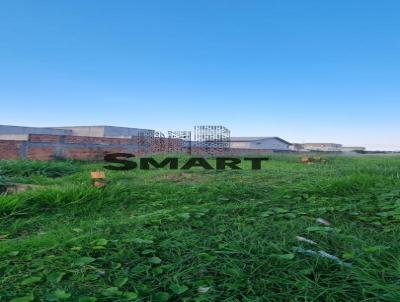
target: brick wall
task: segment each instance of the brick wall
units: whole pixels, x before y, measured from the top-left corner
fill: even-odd
[[[64,149],[64,156],[62,156],[69,159],[86,160],[101,160],[103,159],[105,154],[110,153],[135,153],[130,151],[128,148],[110,148],[88,147],[69,147]]]
[[[28,140],[29,142],[38,143],[58,143],[63,136],[55,135],[51,135],[33,134],[29,134],[28,136]]]
[[[0,140],[0,159],[19,159],[22,146],[24,142],[19,141],[5,140]]]
[[[127,144],[137,144],[137,139],[112,138],[100,137],[95,137],[73,136],[66,136],[64,137],[64,141],[65,143],[74,144],[93,144],[108,145],[112,144],[116,145]]]
[[[181,140],[177,139],[144,137],[136,137],[129,139],[119,138],[90,137],[62,135],[50,135],[30,134],[27,141],[0,140],[0,159],[20,159],[43,160],[50,160],[57,157],[62,158],[84,160],[101,160],[108,153],[133,153],[139,155],[154,153],[177,152],[182,152],[183,148]]]
[[[55,153],[55,148],[53,147],[44,147],[36,146],[32,146],[27,149],[26,155],[25,155],[27,159],[36,160],[50,160],[54,159]]]
[[[132,153],[138,155],[142,155],[160,153],[172,153],[187,152],[188,150],[183,144],[182,140],[169,138],[135,137],[130,139],[118,138],[90,137],[61,135],[48,135],[30,134],[27,141],[0,140],[0,159],[20,159],[43,160],[51,160],[55,158],[62,158],[82,160],[102,160],[107,153]],[[206,151],[199,148],[191,148],[192,154],[199,155],[223,155],[227,156],[232,155],[261,154],[272,153],[272,150],[248,149],[230,149],[226,150],[220,149],[210,149]]]

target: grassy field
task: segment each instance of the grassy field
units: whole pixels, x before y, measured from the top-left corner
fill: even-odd
[[[213,171],[195,170],[106,171],[109,183],[105,188],[93,188],[88,172],[103,168],[101,163],[0,161],[0,183],[13,182],[37,185],[33,190],[0,196],[0,301],[81,301],[247,301],[400,301],[400,158],[380,156],[327,157],[327,162],[308,165],[300,163],[297,156],[273,156],[261,171],[250,170],[248,165],[242,170]],[[328,226],[318,222],[318,217],[332,223]]]

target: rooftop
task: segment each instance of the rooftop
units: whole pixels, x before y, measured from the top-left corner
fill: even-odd
[[[291,145],[291,143],[282,139],[278,137],[231,137],[230,140],[232,142],[245,142],[256,141],[268,139],[275,139],[280,140],[280,141]]]

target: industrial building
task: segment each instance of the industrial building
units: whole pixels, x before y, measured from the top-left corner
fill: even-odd
[[[332,152],[341,152],[341,148],[344,147],[340,144],[334,143],[304,143],[302,144],[301,145],[303,150],[301,151],[313,151]]]
[[[131,138],[137,136],[150,136],[148,137],[154,136],[155,130],[136,128],[123,127],[109,126],[76,126],[66,127],[56,127],[53,129],[63,129],[68,131],[72,131],[72,135],[77,136],[102,137],[127,138]]]
[[[361,152],[366,151],[366,147],[356,147],[344,146],[340,144],[334,143],[305,143],[301,144],[295,143],[289,148],[293,151],[306,152],[314,151],[315,152],[343,152],[347,153],[352,152]]]
[[[32,127],[16,126],[4,125],[0,125],[0,140],[13,140],[24,141],[28,139],[29,134],[33,134],[54,135],[72,135],[72,130],[40,127]]]
[[[58,135],[82,136],[95,137],[125,138],[130,138],[138,136],[145,136],[150,137],[154,136],[155,130],[136,128],[108,126],[82,126],[60,127],[30,127],[14,126],[0,125],[0,139],[5,140],[27,140],[29,134]]]
[[[342,152],[350,153],[353,152],[365,152],[366,150],[366,148],[364,147],[355,147],[343,146],[341,149]]]
[[[279,151],[289,151],[292,144],[278,137],[231,137],[230,144],[232,149],[238,148],[239,149],[259,149]]]

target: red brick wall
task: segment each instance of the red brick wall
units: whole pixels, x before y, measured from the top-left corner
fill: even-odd
[[[33,142],[41,142],[56,143],[60,141],[61,136],[57,135],[48,135],[34,134],[30,134],[28,138],[28,141]]]
[[[0,158],[3,159],[19,159],[20,157],[20,150],[22,143],[21,141],[20,141],[0,140]]]
[[[104,148],[90,147],[84,148],[80,147],[76,148],[70,147],[72,148],[65,148],[64,150],[64,154],[65,158],[71,159],[84,160],[102,160],[106,154],[111,153],[131,153],[125,148]]]
[[[30,146],[27,152],[27,159],[34,160],[50,160],[54,159],[55,153],[55,148],[53,147],[44,147],[34,146]]]
[[[108,153],[133,153],[137,155],[142,155],[154,153],[162,153],[185,152],[185,149],[180,139],[159,138],[137,137],[131,139],[115,138],[90,137],[76,136],[41,135],[30,134],[27,142],[6,140],[0,140],[0,159],[14,159],[25,158],[35,160],[51,160],[55,157],[63,157],[71,159],[86,160],[101,160]],[[199,148],[192,148],[192,153],[202,155],[229,155],[260,154],[272,153],[272,150],[236,149],[224,150],[220,149],[216,149],[205,151]]]
[[[65,136],[64,141],[64,143],[79,144],[102,144],[106,145],[111,144],[132,144],[134,141],[132,139],[114,138],[95,137],[75,136]]]
[[[64,151],[64,156],[69,159],[88,160],[99,160],[101,159],[99,150],[96,148],[66,148]]]
[[[12,159],[25,158],[35,160],[50,160],[56,157],[63,157],[71,159],[86,160],[101,160],[108,153],[133,153],[139,155],[143,155],[153,153],[180,152],[183,150],[182,141],[178,139],[139,137],[135,137],[130,139],[120,138],[89,137],[79,136],[70,136],[48,135],[30,134],[27,141],[23,142],[19,141],[0,141],[0,159]],[[25,148],[20,150],[23,143]]]

